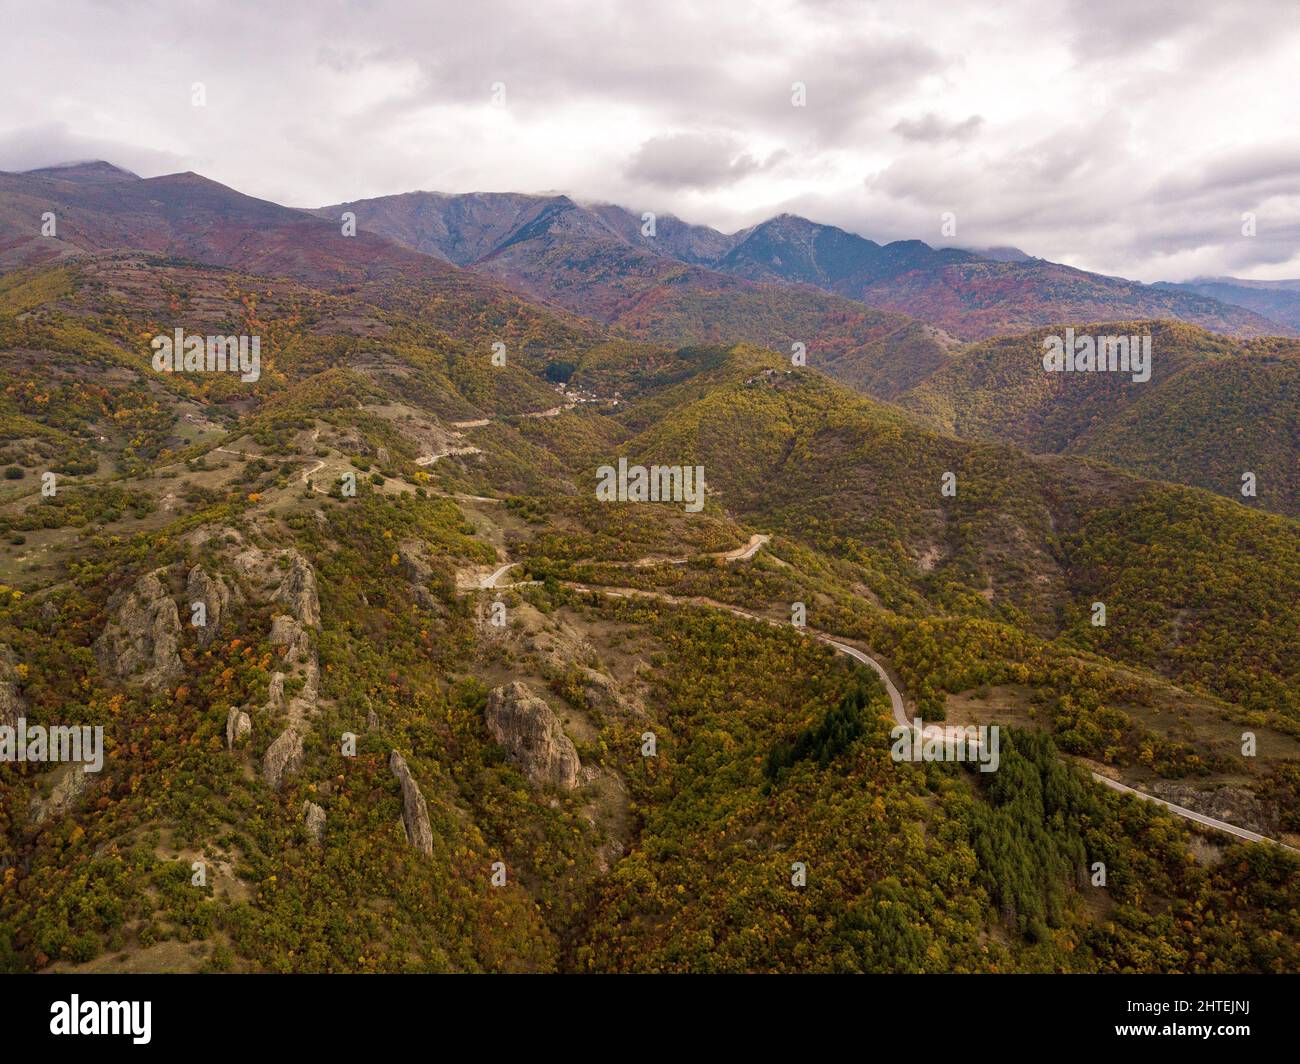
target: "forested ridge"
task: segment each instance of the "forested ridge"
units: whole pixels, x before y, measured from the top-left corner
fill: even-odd
[[[1189,487],[1149,481],[1081,456],[1033,455],[1004,441],[963,439],[756,344],[658,347],[476,288],[396,276],[328,286],[155,256],[112,253],[0,279],[0,692],[30,723],[103,726],[106,764],[96,777],[38,764],[6,764],[0,777],[0,967],[6,970],[333,971],[1296,971],[1297,858],[1279,847],[1231,842],[1091,782],[1091,765],[1148,788],[1173,784],[1231,800],[1265,835],[1294,840],[1298,814],[1300,533],[1294,519]],[[892,761],[885,690],[814,634],[853,641],[890,667],[916,716],[1004,727],[1000,770]],[[260,332],[265,363],[259,380],[157,375],[147,341],[179,315],[198,332]],[[703,466],[709,491],[702,509],[595,500],[596,468],[619,460]],[[548,762],[514,744],[509,712],[542,714]],[[190,623],[196,595],[208,606],[209,631]],[[146,617],[147,647],[119,634]],[[1261,737],[1258,758],[1241,755],[1244,730]],[[732,556],[758,533],[771,537],[742,559]]]

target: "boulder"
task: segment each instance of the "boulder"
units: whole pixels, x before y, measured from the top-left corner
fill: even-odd
[[[432,854],[432,833],[428,816],[427,805],[404,759],[397,751],[393,750],[390,756],[390,769],[400,782],[403,801],[403,821],[410,844],[415,848],[426,854]]]
[[[110,601],[110,619],[104,632],[94,644],[94,651],[102,669],[109,674],[122,679],[139,679],[149,690],[171,686],[180,676],[182,668],[178,653],[181,629],[177,607],[162,579],[167,574],[164,568],[140,576],[130,591]]]
[[[485,721],[495,739],[532,782],[569,791],[579,785],[581,765],[574,746],[546,701],[536,695],[522,682],[517,681],[495,688],[488,696]]]

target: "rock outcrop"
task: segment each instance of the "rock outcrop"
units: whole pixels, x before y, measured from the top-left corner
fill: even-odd
[[[32,826],[39,826],[64,814],[72,808],[93,782],[93,775],[86,772],[83,764],[76,762],[58,767],[54,772],[57,779],[53,788],[47,798],[36,797],[32,801],[30,811]]]
[[[232,707],[228,713],[226,725],[226,734],[228,749],[233,750],[243,738],[251,733],[251,721],[249,715],[236,707]]]
[[[245,543],[237,533],[230,532],[227,536],[228,541],[233,537],[242,548],[232,559],[233,568],[252,596],[261,601],[268,600],[286,605],[290,614],[306,627],[318,626],[320,620],[316,578],[310,563],[295,549],[265,550]]]
[[[232,596],[230,589],[221,577],[211,577],[200,565],[195,565],[188,574],[185,593],[185,601],[191,612],[195,603],[203,603],[205,624],[195,628],[198,645],[206,649],[220,633],[223,621],[228,621],[228,609]],[[194,624],[192,618],[188,622]]]
[[[0,725],[15,727],[19,718],[26,715],[26,703],[21,693],[16,658],[9,646],[0,642]]]
[[[289,566],[275,594],[275,600],[285,604],[302,626],[312,627],[319,625],[320,617],[316,580],[313,569],[304,557],[296,551],[292,550],[288,552]]]
[[[624,721],[632,718],[643,719],[646,715],[643,705],[633,696],[629,696],[615,680],[603,673],[586,666],[577,666],[582,679],[582,691],[591,707],[603,713]]]
[[[298,724],[290,724],[268,748],[263,761],[263,779],[273,789],[278,790],[287,775],[298,771],[301,767],[304,753],[303,736]]]
[[[297,620],[284,615],[273,618],[269,640],[272,645],[285,647],[284,662],[291,668],[293,677],[302,679],[302,686],[286,705],[290,722],[299,722],[316,708],[319,685],[319,670],[318,659],[312,648],[310,637]],[[284,703],[286,674],[278,671],[272,677],[268,690],[268,709],[279,709]]]
[[[581,766],[576,750],[549,705],[520,681],[495,688],[488,696],[485,722],[495,739],[532,782],[570,791],[579,785]]]
[[[428,584],[435,576],[435,572],[427,559],[427,547],[418,541],[408,540],[399,543],[397,553],[401,569],[408,582],[408,587],[414,600],[421,609],[440,617],[446,616],[448,610],[429,589]]]
[[[404,758],[394,749],[390,756],[390,768],[401,784],[403,803],[403,820],[410,845],[426,854],[432,854],[432,835],[426,803],[416,782],[412,776]]]
[[[1152,792],[1163,799],[1213,818],[1233,824],[1261,834],[1275,836],[1281,828],[1266,805],[1252,792],[1244,787],[1226,785],[1202,787],[1187,783],[1171,781],[1157,781],[1151,788]]]
[[[320,845],[322,840],[326,822],[326,813],[322,807],[310,801],[304,801],[302,809],[304,820],[304,825],[310,842],[314,845]]]
[[[158,569],[140,577],[128,593],[116,595],[110,602],[110,619],[104,632],[94,644],[94,651],[102,669],[110,675],[123,679],[138,679],[147,689],[158,689],[169,686],[179,678],[182,668],[178,653],[181,628],[177,607],[164,581],[167,569]]]
[[[319,626],[320,618],[316,579],[310,564],[295,549],[278,554],[288,558],[288,565],[270,598],[290,611],[273,617],[268,641],[274,646],[284,648],[282,658],[286,671],[277,671],[271,676],[266,711],[277,714],[282,708],[288,721],[285,729],[267,750],[263,763],[263,777],[271,787],[278,789],[286,776],[299,770],[303,760],[303,737],[308,728],[307,717],[316,711],[319,686],[319,662],[307,628]],[[240,555],[245,569],[266,584],[275,578],[263,565],[271,556],[259,551],[249,550]],[[301,681],[301,687],[286,701],[286,682],[291,678]]]
[[[398,543],[397,554],[402,572],[408,581],[418,584],[427,583],[434,573],[426,558],[426,549],[421,542],[413,540],[404,540]]]
[[[279,607],[271,622],[268,641],[280,651],[280,667],[271,674],[266,705],[257,711],[258,727],[270,734],[280,733],[267,749],[262,762],[262,777],[271,788],[280,789],[286,777],[300,770],[304,757],[304,740],[309,728],[308,717],[316,712],[319,690],[319,662],[309,630],[320,625],[320,610],[316,576],[308,560],[294,548],[265,550],[250,543],[244,535],[233,529],[225,529],[203,536],[191,536],[192,545],[200,547],[219,535],[227,547],[238,547],[230,561],[235,576],[233,588],[226,588],[219,578],[214,582],[197,566],[190,572],[190,584],[197,590],[216,593],[223,616],[228,602],[246,599]],[[227,724],[227,742],[233,747],[253,724],[248,714],[232,712]],[[213,610],[208,598],[202,598],[208,605],[210,623]],[[228,598],[219,599],[224,589]]]
[[[299,621],[292,617],[282,614],[273,617],[269,638],[272,645],[285,647],[285,659],[291,663],[306,659],[310,654],[310,640]]]

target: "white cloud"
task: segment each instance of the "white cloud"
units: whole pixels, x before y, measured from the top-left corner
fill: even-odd
[[[36,14],[6,24],[5,108],[0,113],[0,168],[17,169],[97,155],[146,175],[191,168],[256,196],[304,206],[422,188],[446,191],[555,189],[734,229],[788,208],[879,238],[939,240],[939,214],[955,211],[962,245],[1017,245],[1034,254],[1146,280],[1235,271],[1253,276],[1295,275],[1300,182],[1288,164],[1300,150],[1289,91],[1300,41],[1300,4],[1263,0],[1247,10],[1206,0],[1001,0],[995,5],[917,5],[911,0],[759,0],[743,4],[504,0],[418,5],[389,0],[116,4],[51,0]],[[1258,237],[1240,237],[1243,211],[1258,212]],[[207,107],[190,106],[194,81],[206,85]],[[790,104],[795,80],[807,85],[807,107]],[[505,84],[505,106],[493,106],[492,88]]]

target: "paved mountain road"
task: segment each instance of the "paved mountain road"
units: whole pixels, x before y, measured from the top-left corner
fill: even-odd
[[[1112,790],[1158,804],[1178,816],[1205,827],[1220,831],[1251,842],[1268,842],[1295,853],[1300,851],[1276,840],[1167,801],[1094,772],[1089,772],[1093,779]],[[838,651],[871,668],[881,680],[890,700],[892,715],[898,725],[905,727],[913,726],[907,717],[905,700],[883,665],[866,653],[825,634],[806,629],[813,636]],[[682,604],[707,605],[723,609],[733,614],[779,627],[784,623],[724,604],[686,599],[657,592],[649,592],[632,589],[608,590],[570,583],[573,588],[616,597],[634,597],[639,595]],[[928,725],[923,728],[924,736],[933,737],[946,733],[949,728],[960,729],[962,725]],[[972,740],[966,739],[968,747]]]
[[[1179,816],[1205,826],[1222,831],[1251,842],[1269,842],[1295,853],[1300,853],[1300,850],[1268,837],[1208,816],[1141,791],[1092,771],[1092,778],[1107,787],[1120,793],[1132,795],[1142,800],[1157,803]]]
[[[1089,772],[1093,779],[1109,789],[1160,805],[1175,815],[1207,828],[1217,830],[1250,842],[1269,842],[1296,853],[1300,851],[1276,840],[1170,802],[1094,772]],[[892,715],[897,725],[910,728],[914,724],[908,720],[905,700],[883,665],[866,653],[827,634],[804,628],[815,638],[873,670],[880,679],[889,697]],[[697,605],[726,610],[734,615],[779,627],[787,623],[758,615],[729,605],[700,597],[685,598],[664,593],[628,588],[618,589],[597,587],[566,581],[567,585],[577,590],[616,598],[647,597],[678,604]],[[755,533],[746,545],[718,556],[731,560],[748,560],[772,537]],[[965,725],[923,725],[922,734],[926,737],[938,737],[952,731],[963,730]],[[514,566],[508,562],[479,583],[481,589],[498,588],[497,581]],[[654,559],[658,561],[679,564],[690,559]],[[519,584],[499,585],[503,589],[537,581],[526,581]],[[966,738],[967,746],[973,741]]]

